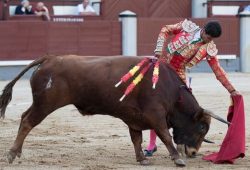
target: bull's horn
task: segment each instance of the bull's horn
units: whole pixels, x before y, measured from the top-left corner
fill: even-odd
[[[216,115],[210,111],[206,110],[204,110],[205,113],[218,120],[229,125],[231,124],[231,123],[225,120],[217,115]]]
[[[214,142],[204,138],[203,141],[207,143],[213,143],[214,145]]]

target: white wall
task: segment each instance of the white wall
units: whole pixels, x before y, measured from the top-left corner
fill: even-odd
[[[195,18],[206,18],[207,16],[207,0],[192,0],[192,17]]]

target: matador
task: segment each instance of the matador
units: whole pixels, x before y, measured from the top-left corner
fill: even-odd
[[[232,96],[240,94],[229,81],[224,70],[220,65],[217,56],[218,51],[214,42],[213,39],[220,37],[221,33],[221,28],[220,24],[216,21],[211,21],[206,24],[203,28],[201,28],[190,20],[185,20],[173,25],[167,25],[163,26],[159,34],[157,41],[156,48],[154,52],[156,57],[165,59],[174,69],[183,81],[186,82],[185,70],[194,66],[204,59],[206,60],[214,73],[216,77]],[[144,152],[145,156],[152,156],[157,149],[156,144],[156,134],[153,129],[150,132],[150,140],[149,144],[147,148]],[[166,41],[169,36],[172,36],[170,42]]]

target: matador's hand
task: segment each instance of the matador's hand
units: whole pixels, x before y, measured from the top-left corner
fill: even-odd
[[[161,55],[157,54],[155,54],[155,57],[159,59]]]
[[[231,96],[234,96],[241,95],[239,91],[235,90],[236,91],[231,92]]]

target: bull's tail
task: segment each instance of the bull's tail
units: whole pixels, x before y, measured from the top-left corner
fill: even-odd
[[[10,82],[6,85],[2,93],[2,95],[0,95],[0,118],[4,118],[5,117],[5,113],[7,106],[10,102],[12,98],[12,93],[13,87],[18,80],[31,68],[37,65],[42,64],[46,59],[47,61],[47,55],[36,60],[31,63],[24,69]]]

